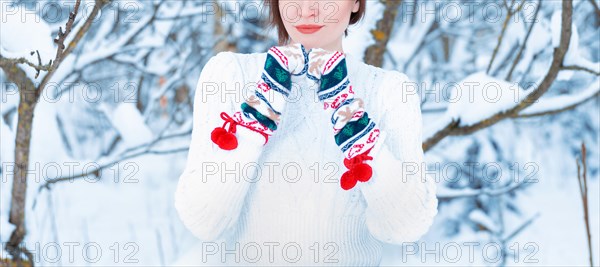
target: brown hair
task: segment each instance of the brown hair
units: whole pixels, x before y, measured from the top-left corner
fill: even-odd
[[[266,4],[270,8],[268,28],[277,27],[279,45],[283,45],[287,43],[290,38],[284,26],[282,18],[279,9],[279,0],[264,0],[265,6]],[[359,21],[364,17],[366,6],[366,0],[354,0],[360,2],[359,9],[357,12],[353,12],[350,17],[349,25],[353,25]],[[349,35],[347,28],[344,32],[345,36]]]

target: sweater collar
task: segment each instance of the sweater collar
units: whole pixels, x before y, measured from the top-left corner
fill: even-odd
[[[345,52],[345,57],[347,61],[347,63],[348,73],[349,77],[354,77],[356,73],[364,63],[361,59],[357,58],[353,53]]]
[[[355,77],[358,71],[365,65],[364,61],[360,57],[356,56],[352,53],[348,52],[344,52],[345,55],[347,63],[348,73],[349,77]],[[266,58],[267,52],[262,52],[264,53],[255,53],[257,54],[261,54],[263,57],[259,60],[262,64]]]

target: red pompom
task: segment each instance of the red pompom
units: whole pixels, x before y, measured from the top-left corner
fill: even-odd
[[[359,181],[364,182],[368,181],[371,178],[372,174],[372,167],[365,163],[361,163],[354,166],[353,165],[352,172],[353,176],[354,174],[355,179]]]
[[[226,133],[220,135],[217,141],[217,143],[221,149],[228,150],[232,150],[236,148],[237,148],[238,144],[236,136],[234,134],[226,132]]]
[[[344,190],[348,190],[352,188],[356,185],[357,181],[354,177],[352,170],[348,170],[350,171],[346,171],[342,176],[340,180],[341,186]]]
[[[228,132],[224,129],[220,127],[216,127],[211,133],[211,141],[212,139],[213,143],[218,144],[218,141],[219,137]]]
[[[345,165],[347,169],[351,169],[354,163],[354,161],[352,159],[344,158],[343,163]]]

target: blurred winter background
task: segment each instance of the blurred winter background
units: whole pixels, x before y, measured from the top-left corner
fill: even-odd
[[[31,256],[36,265],[52,266],[135,265],[166,265],[193,261],[198,242],[182,225],[173,207],[173,191],[186,160],[191,127],[192,103],[196,82],[206,61],[221,50],[243,53],[262,52],[277,43],[276,31],[265,29],[269,11],[261,1],[168,1],[140,0],[106,1],[0,0],[1,154],[0,228],[1,258],[12,258],[9,248],[24,247],[21,257]],[[418,84],[424,118],[424,146],[430,174],[438,183],[439,213],[431,229],[419,243],[387,247],[383,264],[396,265],[591,265],[590,251],[596,266],[599,262],[599,184],[600,0],[561,1],[557,0],[444,1],[412,0],[397,1],[369,0],[365,19],[350,29],[343,48],[370,64],[407,73]],[[16,177],[27,177],[26,182],[13,184]]]

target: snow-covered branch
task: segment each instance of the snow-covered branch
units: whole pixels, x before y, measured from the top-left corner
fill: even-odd
[[[456,119],[448,116],[441,118],[447,121],[450,120],[445,127],[439,130],[426,139],[423,145],[424,150],[428,150],[441,141],[445,137],[453,135],[464,135],[471,134],[477,131],[491,126],[498,122],[507,118],[515,117],[521,111],[537,101],[550,87],[556,79],[561,68],[569,47],[572,31],[572,0],[563,1],[562,14],[562,25],[559,45],[554,50],[552,61],[550,67],[538,86],[527,93],[519,94],[526,95],[523,99],[519,99],[520,102],[512,107],[500,106],[502,109],[490,116],[484,118],[478,122],[472,123],[468,125],[460,125],[460,118]],[[499,83],[497,80],[493,82]],[[487,81],[481,81],[484,83]]]

